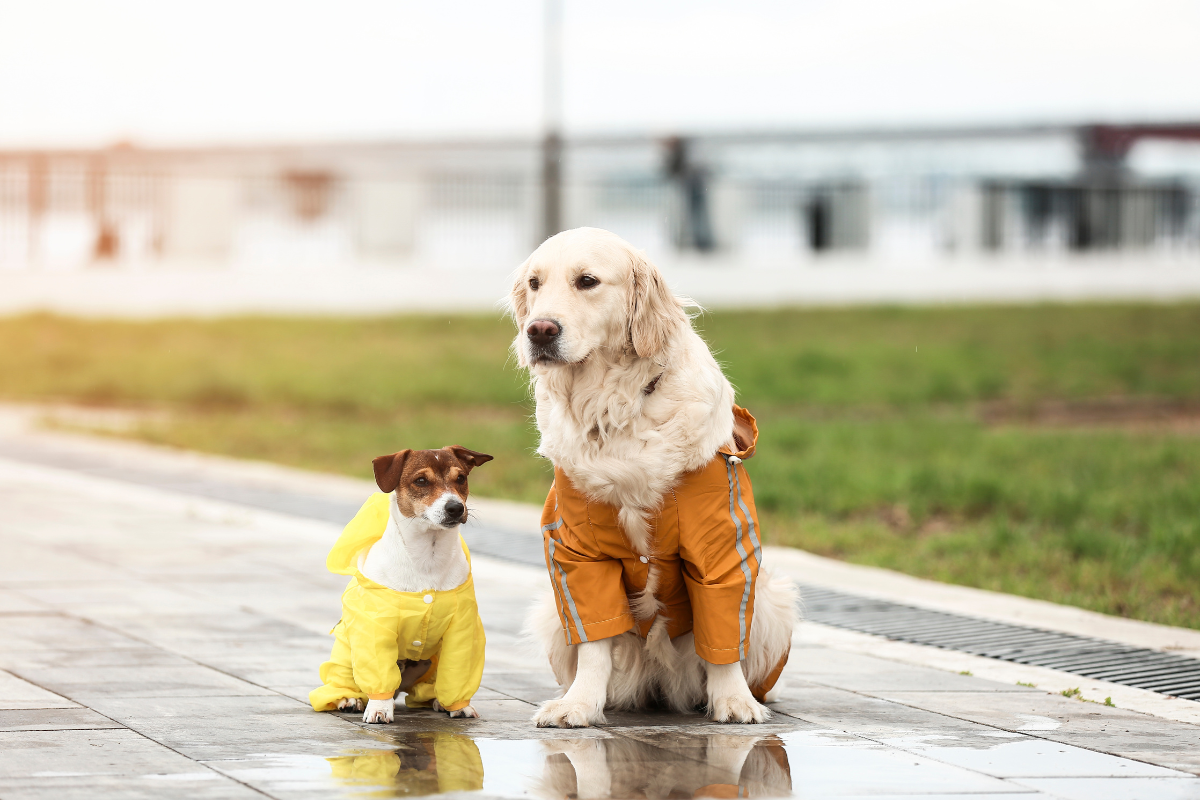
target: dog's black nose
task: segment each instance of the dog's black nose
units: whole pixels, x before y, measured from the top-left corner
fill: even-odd
[[[558,325],[552,321],[544,319],[539,319],[530,323],[527,328],[527,335],[533,344],[544,347],[551,344],[561,331]]]
[[[463,503],[457,500],[448,500],[444,507],[446,516],[451,519],[457,519],[461,517],[465,509],[465,507]]]

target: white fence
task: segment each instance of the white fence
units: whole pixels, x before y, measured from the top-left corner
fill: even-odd
[[[535,246],[541,235],[541,193],[535,146],[426,149],[418,153],[386,148],[178,153],[128,150],[87,153],[0,153],[0,268],[51,272],[89,268],[146,269],[182,265],[229,269],[305,270],[354,265],[433,265],[440,268],[509,269]],[[1200,255],[1200,193],[1186,180],[1124,176],[1099,185],[1060,174],[996,178],[980,171],[939,172],[936,163],[900,173],[849,169],[771,169],[769,152],[750,171],[709,152],[705,165],[671,173],[656,160],[654,143],[647,143],[632,156],[598,151],[566,158],[562,218],[567,227],[590,225],[612,229],[660,259],[693,252],[700,258],[779,265],[819,262],[830,254],[849,253],[888,260],[943,261],[996,253],[1012,256],[1104,251]]]

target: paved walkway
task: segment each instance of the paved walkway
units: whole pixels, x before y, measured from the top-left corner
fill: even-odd
[[[324,572],[324,555],[341,527],[334,522],[29,462],[0,459],[0,797],[269,797],[406,796],[458,791],[491,797],[678,797],[682,796],[937,797],[1200,798],[1200,727],[873,655],[799,632],[772,723],[759,726],[716,726],[697,716],[612,714],[606,727],[577,731],[537,730],[528,722],[535,704],[556,692],[547,667],[519,639],[524,608],[546,582],[541,570],[477,555],[474,572],[490,644],[483,690],[474,702],[484,719],[456,722],[431,712],[399,713],[391,726],[364,726],[351,715],[314,714],[304,700],[328,651],[344,578]],[[368,489],[353,481],[295,476],[306,493],[342,502]],[[500,527],[522,519],[520,508],[482,503],[483,515]],[[262,466],[262,484],[290,474]]]

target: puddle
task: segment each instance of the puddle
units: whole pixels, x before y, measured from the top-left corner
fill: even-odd
[[[710,727],[698,729],[621,727],[564,733],[541,731],[538,738],[508,738],[443,731],[387,731],[378,749],[346,751],[328,757],[266,754],[235,762],[208,762],[215,768],[256,788],[317,790],[329,797],[393,798],[476,792],[487,797],[586,800],[596,798],[836,797],[891,794],[974,794],[1023,790],[1003,778],[1033,775],[1087,774],[1102,777],[1163,775],[1168,770],[1031,738],[909,734],[877,740],[833,730],[803,730],[753,735]]]

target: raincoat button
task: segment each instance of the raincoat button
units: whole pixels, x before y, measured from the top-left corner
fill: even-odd
[[[414,640],[416,641],[413,641],[413,646],[419,646],[423,643],[422,642],[418,640]]]
[[[648,563],[649,559],[645,556],[641,556],[639,560],[643,563]]]
[[[434,601],[432,595],[426,595],[424,596],[423,600],[425,604],[430,604]]]

